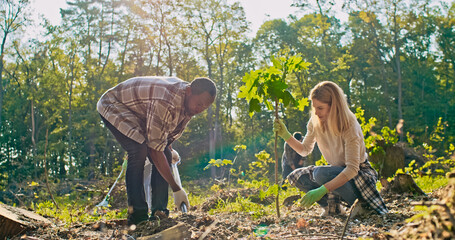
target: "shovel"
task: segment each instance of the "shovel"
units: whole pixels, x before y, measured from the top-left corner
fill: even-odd
[[[119,175],[113,184],[109,191],[105,197],[100,203],[95,206],[97,207],[108,207],[109,203],[108,200],[113,189],[118,181],[121,177],[123,173],[127,166],[127,160],[124,160],[124,164],[123,162],[122,167],[120,174]]]

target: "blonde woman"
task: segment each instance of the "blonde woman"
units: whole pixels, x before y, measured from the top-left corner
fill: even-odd
[[[355,212],[359,213],[363,211],[362,205],[372,208],[380,214],[388,213],[388,211],[380,195],[376,189],[377,173],[368,162],[364,138],[361,128],[354,115],[349,108],[343,91],[336,83],[325,81],[318,84],[311,90],[309,98],[312,103],[311,117],[307,125],[307,133],[301,143],[290,134],[282,121],[277,118],[274,123],[274,131],[285,140],[287,144],[302,156],[306,156],[311,153],[316,142],[325,160],[330,164],[326,166],[312,166],[296,169],[287,178],[290,184],[305,192],[302,202],[306,208],[316,202],[325,209],[327,215],[328,198],[326,194],[330,193],[335,196],[340,198],[351,206],[357,198],[363,202],[356,207]]]

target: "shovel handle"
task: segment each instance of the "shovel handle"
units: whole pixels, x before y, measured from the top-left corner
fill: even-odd
[[[180,209],[183,213],[187,213],[188,211],[187,206],[185,202],[183,202],[180,207]]]

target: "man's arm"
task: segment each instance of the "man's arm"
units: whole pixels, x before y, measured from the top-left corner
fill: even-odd
[[[157,151],[151,148],[148,148],[153,163],[161,175],[169,184],[173,192],[177,192],[177,191],[181,190],[180,186],[176,183],[171,173],[171,171],[168,162],[164,153],[164,152]]]

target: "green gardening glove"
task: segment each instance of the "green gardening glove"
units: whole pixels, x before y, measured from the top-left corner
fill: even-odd
[[[328,192],[327,188],[323,185],[321,187],[308,191],[304,197],[302,198],[301,203],[303,207],[309,207],[315,202],[320,200],[324,195],[328,193]]]
[[[277,133],[278,135],[279,136],[285,140],[285,141],[289,140],[292,136],[288,131],[286,127],[283,122],[279,119],[275,119],[274,123],[273,124],[273,131]]]

